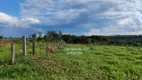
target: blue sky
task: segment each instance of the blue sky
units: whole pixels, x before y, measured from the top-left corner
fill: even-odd
[[[37,33],[40,32],[45,33],[49,30],[62,31],[63,33],[79,35],[131,35],[138,35],[142,34],[142,1],[140,0],[120,0],[116,1],[112,0],[1,0],[0,5],[0,35],[3,36],[9,37],[10,36],[16,37],[20,37],[24,35],[28,36],[33,33]]]
[[[17,3],[21,1],[19,0],[1,0],[0,5],[0,12],[2,12],[8,14],[12,16],[20,16],[20,10],[19,3]]]

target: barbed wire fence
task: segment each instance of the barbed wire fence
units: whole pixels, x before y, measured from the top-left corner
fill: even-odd
[[[35,55],[35,54],[40,56],[44,54],[48,54],[47,55],[51,52],[55,52],[53,51],[48,50],[51,49],[48,47],[51,47],[55,49],[58,47],[55,47],[59,45],[58,44],[57,42],[53,43],[50,43],[49,45],[47,38],[46,38],[42,41],[37,41],[36,37],[35,39],[31,38],[26,38],[26,36],[23,36],[22,39],[23,40],[19,39],[21,40],[22,44],[21,43],[19,48],[19,46],[15,46],[17,45],[13,42],[11,44],[11,56],[10,63],[13,64],[14,64],[15,61],[18,61],[25,56],[30,55]],[[19,55],[17,55],[18,52]],[[60,42],[59,44],[61,44]]]

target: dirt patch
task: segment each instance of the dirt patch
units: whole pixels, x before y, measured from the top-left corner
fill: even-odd
[[[64,65],[63,64],[62,62],[58,62],[54,60],[49,59],[45,59],[42,61],[49,63],[60,65]]]
[[[42,60],[46,63],[50,63],[49,64],[48,68],[49,66],[51,69],[55,68],[53,69],[60,70],[64,70],[68,71],[69,70],[63,62],[59,62],[54,60],[48,59],[47,59]]]
[[[3,46],[10,47],[11,45],[11,41],[7,40],[5,40],[1,39],[0,42],[0,46],[2,47]]]
[[[49,59],[45,59],[41,60],[43,59],[40,60],[36,58],[32,58],[32,61],[39,63],[44,63],[42,62],[54,64],[60,65],[64,64],[62,62],[58,62],[54,60]]]
[[[47,62],[56,63],[56,61],[48,59],[45,59],[42,61]]]
[[[32,61],[36,64],[37,64],[42,67],[42,66],[47,67],[49,68],[47,69],[52,69],[60,71],[61,70],[69,71],[69,68],[66,66],[68,65],[66,65],[62,62],[61,62],[54,60],[46,58],[42,59],[32,58]]]

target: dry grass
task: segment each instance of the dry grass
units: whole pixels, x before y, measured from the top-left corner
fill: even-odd
[[[11,41],[8,40],[0,39],[0,47],[7,46],[5,47],[10,47],[11,45]]]

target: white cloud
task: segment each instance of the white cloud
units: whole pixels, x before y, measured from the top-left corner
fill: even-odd
[[[41,22],[37,19],[33,18],[25,18],[19,19],[16,17],[11,16],[2,12],[0,12],[0,27],[4,28],[13,27],[28,27],[32,24],[37,24]]]
[[[123,25],[127,25],[134,22],[133,21],[131,18],[125,18],[127,19],[122,19],[118,21],[118,24]]]
[[[142,36],[142,29],[134,29],[133,27],[128,29],[126,29],[128,28],[124,26],[122,27],[123,26],[119,27],[115,27],[111,26],[109,27],[105,27],[101,29],[96,29],[94,28],[90,29],[90,31],[84,33],[84,35],[90,36],[93,35],[137,35],[141,34]]]
[[[33,18],[23,18],[22,17],[21,22],[23,22],[31,24],[37,24],[41,22],[37,19]]]
[[[88,32],[83,34],[88,35],[90,36],[91,35],[98,35],[99,34],[100,36],[101,31],[98,29],[92,29]]]
[[[136,35],[138,34],[142,34],[142,8],[141,10],[142,4],[141,6],[142,2],[141,0],[126,0],[120,1],[116,2],[118,1],[114,1],[108,0],[111,1],[109,2],[115,4],[111,7],[110,7],[103,12],[102,12],[98,14],[97,15],[98,19],[101,20],[106,20],[100,24],[106,23],[104,24],[107,24],[100,27],[102,28],[96,28],[92,27],[89,31],[84,33],[86,35],[110,35],[127,34],[132,34]],[[106,21],[107,23],[104,22]]]
[[[104,35],[123,34],[141,34],[142,30],[142,0],[97,0],[25,0],[25,2],[21,3],[20,4],[21,10],[21,14],[23,17],[24,18],[20,20],[20,24],[23,23],[28,23],[28,25],[24,25],[22,26],[27,26],[30,24],[38,24],[40,23],[46,25],[51,25],[56,27],[60,25],[63,26],[74,27],[74,29],[76,29],[75,27],[80,27],[80,29],[86,29],[86,32],[81,32],[84,33],[87,35],[99,34]],[[95,29],[94,27],[95,25]]]
[[[12,25],[17,26],[17,25],[19,22],[17,18],[15,17],[10,16],[2,12],[0,12],[0,24],[1,24],[5,25],[3,24],[9,24],[6,26]],[[0,26],[1,26],[2,25],[0,25]]]
[[[21,9],[21,13],[24,17],[28,17],[30,16],[35,17],[41,20],[42,20],[43,25],[44,24],[53,25],[68,24],[77,22],[75,20],[79,18],[82,13],[86,11],[88,6],[90,5],[87,3],[93,0],[82,0],[84,1],[80,0],[75,1],[69,0],[29,0],[31,1],[27,0],[24,2],[26,3],[20,3]]]

